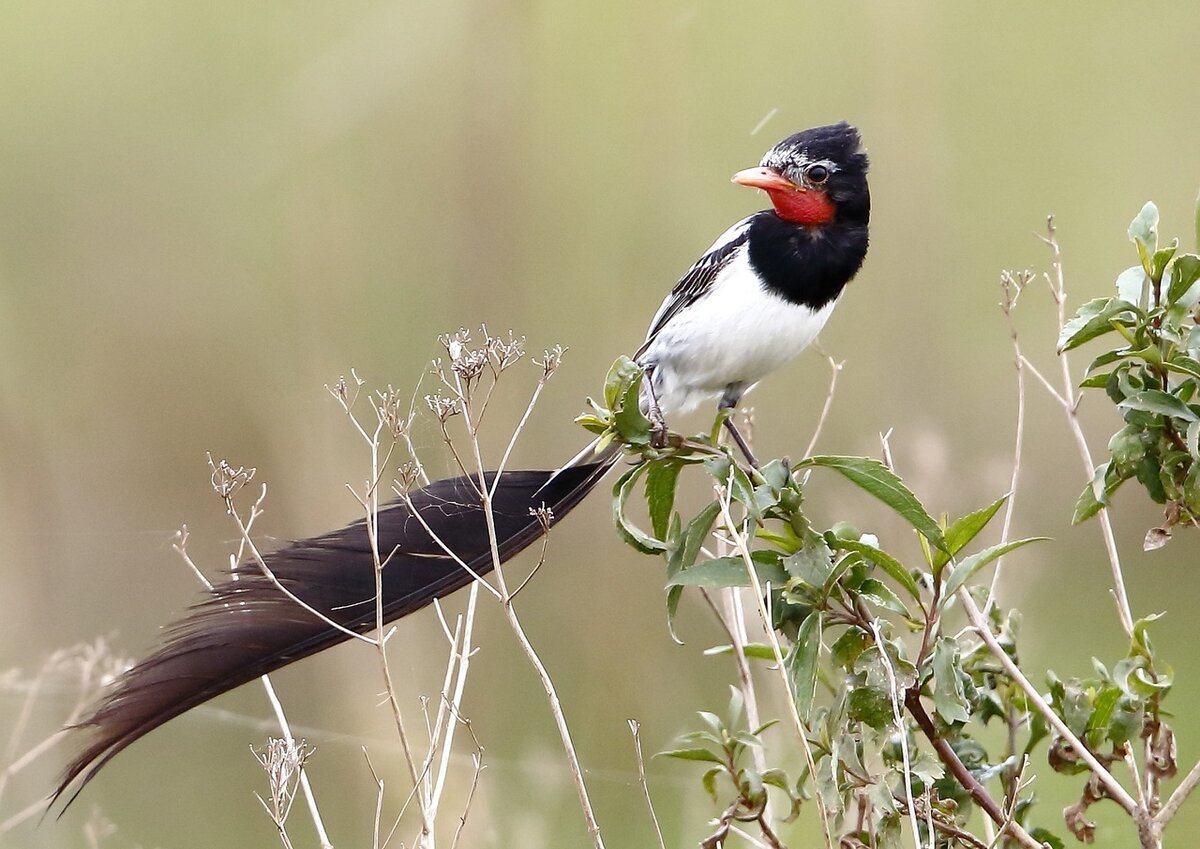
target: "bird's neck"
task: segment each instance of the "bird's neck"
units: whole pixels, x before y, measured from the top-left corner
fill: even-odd
[[[783,221],[770,210],[757,215],[751,225],[748,239],[751,263],[768,288],[791,303],[817,310],[835,300],[860,267],[867,251],[868,231],[866,224],[838,219],[817,227],[806,227]]]

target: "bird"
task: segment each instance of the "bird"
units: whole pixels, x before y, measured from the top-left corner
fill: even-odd
[[[869,162],[857,128],[843,122],[796,132],[773,146],[755,167],[735,172],[732,182],[765,191],[772,205],[730,226],[677,282],[660,306],[634,359],[644,372],[642,401],[658,431],[672,418],[714,399],[722,410],[732,409],[762,378],[800,354],[824,326],[845,287],[858,272],[867,253],[870,200],[867,178]],[[248,565],[217,584],[180,619],[168,626],[158,647],[119,676],[72,731],[87,736],[65,768],[49,802],[66,808],[113,757],[157,727],[218,695],[348,639],[347,631],[366,633],[377,626],[375,568],[367,522],[363,519],[340,529],[290,544],[263,556],[271,577]],[[518,470],[457,477],[435,481],[378,510],[377,551],[392,552],[382,573],[379,603],[385,624],[418,610],[493,570],[495,562],[478,489],[490,490],[499,562],[505,562],[535,541],[580,503],[622,456],[618,446],[598,452],[586,450],[566,465],[552,470]],[[728,418],[731,434],[752,463],[754,458]]]

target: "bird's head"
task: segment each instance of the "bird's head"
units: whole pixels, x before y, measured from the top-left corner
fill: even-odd
[[[769,195],[777,215],[783,220],[810,227],[823,225],[835,220],[865,224],[869,217],[870,200],[867,179],[869,163],[857,129],[845,122],[806,130],[785,138],[766,153],[759,166],[737,172],[731,180],[741,185],[763,189]]]

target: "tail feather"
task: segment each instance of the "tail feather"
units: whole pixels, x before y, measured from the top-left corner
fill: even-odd
[[[66,797],[64,809],[107,762],[136,740],[180,714],[242,684],[348,639],[346,634],[301,607],[252,566],[219,584],[182,619],[169,626],[163,644],[121,676],[78,728],[92,730],[92,738],[66,768],[51,803]],[[378,512],[379,553],[388,560],[381,577],[384,622],[403,617],[462,587],[493,568],[486,522],[471,478],[459,477],[438,481],[410,495],[419,520],[404,502],[395,502]],[[364,521],[290,545],[264,557],[267,565],[285,588],[324,616],[351,631],[367,632],[376,625],[374,560]],[[542,533],[541,522],[529,511],[543,505],[552,511],[554,522],[562,518],[590,492],[620,455],[616,451],[553,471],[505,471],[493,497],[493,512],[502,563],[535,541]],[[444,552],[430,531],[470,567],[470,573]],[[487,473],[486,486],[493,486],[494,473]]]

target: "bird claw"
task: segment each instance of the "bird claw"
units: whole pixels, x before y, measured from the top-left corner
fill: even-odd
[[[646,414],[650,424],[650,440],[653,448],[660,450],[668,446],[670,433],[661,409],[656,405],[652,405]]]

